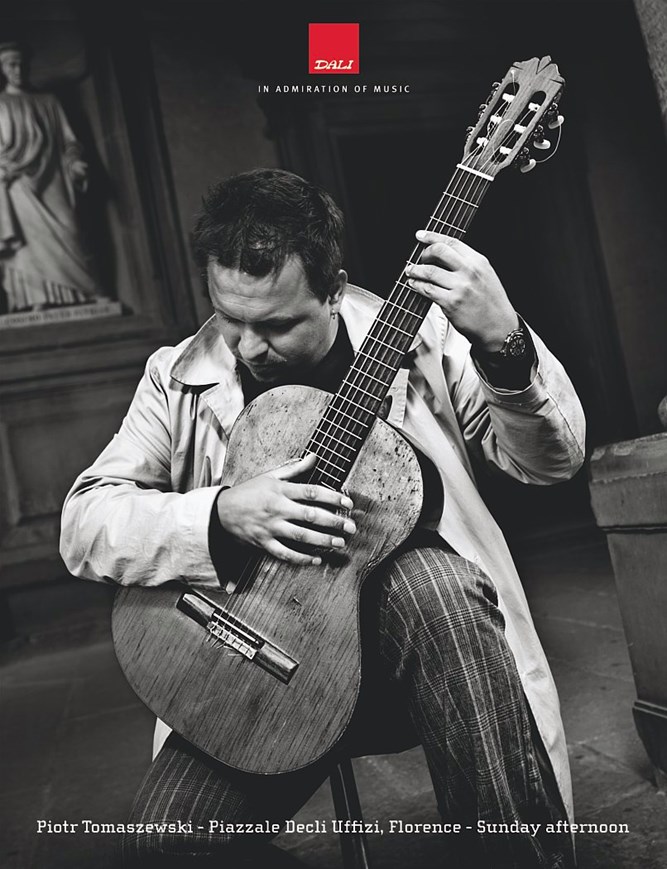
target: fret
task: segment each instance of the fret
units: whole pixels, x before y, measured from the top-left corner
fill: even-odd
[[[336,409],[334,412],[345,416],[357,424],[365,428],[368,428],[368,424],[363,422],[356,417],[352,416],[344,411],[340,409]],[[323,418],[322,422],[326,421]],[[329,412],[327,409],[327,413]]]
[[[478,204],[473,203],[454,194],[446,191],[442,194],[445,196],[456,199],[459,201],[464,203],[469,206],[475,208],[479,208]]]
[[[381,320],[378,315],[374,325],[385,325],[397,331],[401,332],[411,338],[414,338],[413,334],[397,326],[390,322]]]
[[[383,308],[385,304],[386,305],[390,305],[397,308],[402,311],[414,317],[419,318],[421,315],[402,306],[392,301],[390,297],[384,303]],[[397,280],[396,285],[400,285],[411,291],[417,299],[422,298],[410,287],[398,281]],[[382,312],[378,313],[378,318],[379,317]]]
[[[319,461],[323,462],[329,465],[339,471],[345,471],[345,468],[338,465],[330,460],[319,454],[316,454]],[[349,460],[344,460],[349,464]]]
[[[358,448],[357,444],[348,443],[345,439],[338,436],[329,431],[325,431],[319,427],[325,422],[324,416],[320,421],[320,425],[314,431],[310,440],[316,446],[320,446],[327,450],[331,450],[332,454],[336,452],[334,448],[330,446],[322,440],[317,440],[318,436],[321,438],[326,438],[333,443],[352,453]],[[333,422],[331,424],[346,434],[350,434],[357,440],[364,440],[353,432],[348,431],[345,427]],[[342,460],[348,456],[341,456]]]
[[[355,401],[347,396],[343,396],[340,392],[339,394],[341,399],[350,403],[354,405],[366,413],[372,414],[373,416],[374,412]],[[341,389],[341,391],[346,384],[344,383]]]
[[[336,484],[340,484],[340,481],[338,477],[331,474],[326,471],[318,469],[319,473],[322,475],[326,476],[335,481]],[[331,486],[327,487],[335,490],[335,488]]]
[[[379,383],[383,386],[387,386],[387,381],[382,380],[367,372],[353,367],[350,370],[347,377],[349,378],[353,373],[362,375],[360,376],[368,377],[374,380]]]
[[[321,426],[326,420],[330,426],[331,425],[345,432],[353,437],[358,440],[363,440],[360,436],[355,434],[339,424],[332,421],[327,421],[325,417],[323,417],[320,423]],[[334,437],[327,433],[326,437]],[[312,439],[314,441],[315,434]],[[339,440],[340,443],[344,443],[343,442]],[[348,448],[353,449],[351,446]],[[315,433],[317,435],[317,429]],[[318,428],[319,431],[319,425]]]
[[[365,390],[361,387],[355,384],[352,384],[349,380],[349,373],[348,376],[341,387],[346,386],[356,389],[366,395],[375,400],[377,400],[378,396]]]
[[[465,232],[461,228],[442,219],[431,216],[433,217],[431,219],[446,226],[459,232]]]
[[[350,463],[350,456],[344,456],[339,453],[331,447],[321,443],[315,445],[325,450],[326,450],[341,459],[346,463]],[[347,448],[354,451],[354,447],[348,447],[343,443],[342,445]],[[321,456],[315,449],[314,451],[316,455]]]
[[[391,365],[380,360],[375,357],[370,355],[366,353],[361,350],[357,351],[357,355],[364,356],[381,365],[395,372],[395,366]]]
[[[366,341],[371,340],[376,342],[386,347],[394,352],[398,353],[402,353],[404,352],[390,344],[388,344],[380,339],[375,337],[370,332],[367,336]]]

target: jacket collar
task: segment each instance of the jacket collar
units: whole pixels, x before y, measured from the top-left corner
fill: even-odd
[[[236,378],[235,360],[215,324],[215,316],[212,316],[187,343],[172,365],[170,372],[172,378],[187,386],[210,386]],[[340,313],[345,323],[353,350],[358,351],[383,302],[381,298],[359,287],[349,284],[341,304]],[[427,316],[410,348],[411,353],[422,343],[432,347],[436,337],[433,325]]]
[[[171,367],[170,377],[187,386],[210,386],[228,380],[235,371],[235,360],[215,323],[215,314],[209,318],[192,338],[187,340],[185,348],[177,357]]]

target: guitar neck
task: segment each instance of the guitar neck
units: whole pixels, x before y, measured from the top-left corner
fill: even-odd
[[[410,288],[404,268],[374,321],[337,393],[333,398],[305,450],[318,456],[312,480],[331,488],[340,489],[352,466],[401,364],[431,305],[430,301]],[[427,229],[459,239],[465,235],[493,178],[481,172],[459,164],[437,206],[426,224]],[[405,265],[417,264],[426,244],[417,243]]]

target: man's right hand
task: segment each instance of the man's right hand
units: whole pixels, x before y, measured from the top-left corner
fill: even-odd
[[[222,527],[243,542],[263,549],[276,558],[296,564],[320,564],[321,558],[291,549],[287,544],[289,540],[315,547],[339,550],[345,546],[346,541],[342,534],[351,535],[357,530],[352,519],[336,514],[337,510],[351,511],[353,504],[347,496],[322,486],[309,483],[297,483],[291,481],[315,469],[316,455],[310,454],[304,458],[284,465],[220,492],[216,501],[218,517]]]

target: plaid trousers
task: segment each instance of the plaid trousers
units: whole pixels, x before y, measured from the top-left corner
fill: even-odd
[[[509,869],[513,867],[544,867],[560,869],[574,865],[568,834],[477,833],[478,821],[516,825],[556,823],[566,819],[548,760],[533,724],[513,658],[504,636],[504,622],[491,579],[475,565],[455,553],[435,533],[419,531],[365,583],[362,597],[365,647],[364,684],[359,709],[344,745],[353,753],[358,732],[366,740],[383,719],[388,705],[403,706],[425,753],[441,817],[464,826],[463,834],[443,836],[443,864],[456,869]],[[173,733],[147,772],[134,803],[130,820],[143,823],[190,822],[189,829],[125,835],[122,846],[125,867],[222,865],[228,868],[254,865],[271,834],[210,832],[209,821],[281,823],[295,814],[327,776],[335,757],[296,773],[264,777],[238,774],[210,759]],[[382,710],[382,717],[365,714],[368,709]],[[272,865],[267,854],[261,858],[262,865]]]

